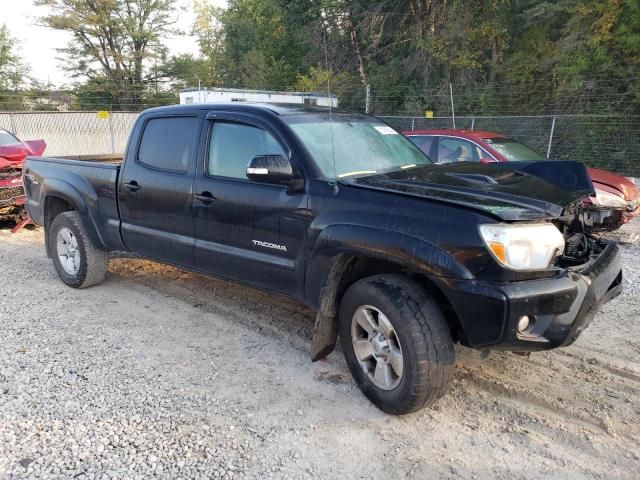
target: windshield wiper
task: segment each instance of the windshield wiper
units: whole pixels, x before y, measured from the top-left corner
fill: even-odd
[[[340,174],[336,176],[339,178],[343,178],[356,175],[373,174],[377,173],[376,171],[370,170],[363,170],[361,171],[356,171]]]

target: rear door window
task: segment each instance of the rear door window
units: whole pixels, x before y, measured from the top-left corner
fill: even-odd
[[[186,173],[192,170],[200,119],[196,117],[165,117],[163,118],[154,118],[148,121],[143,132],[138,153],[138,161],[146,166],[160,170],[177,173]]]

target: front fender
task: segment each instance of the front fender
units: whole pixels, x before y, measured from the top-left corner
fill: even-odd
[[[461,279],[472,279],[473,275],[460,263],[446,252],[434,245],[419,238],[396,232],[384,231],[368,227],[348,225],[336,225],[325,228],[319,235],[310,254],[310,263],[307,269],[307,279],[305,296],[311,305],[318,307],[320,303],[320,293],[336,256],[343,254],[368,257],[393,263],[412,271],[432,276],[451,277]]]
[[[432,244],[421,239],[397,232],[393,232],[367,227],[348,225],[336,225],[324,229],[317,238],[310,256],[311,260],[308,268],[305,295],[308,303],[318,309],[312,343],[312,360],[315,361],[327,355],[334,349],[338,334],[337,303],[339,293],[343,287],[342,280],[354,265],[354,257],[365,257],[377,259],[392,263],[412,271],[432,276],[463,279],[472,279],[472,275],[466,268],[444,251]]]

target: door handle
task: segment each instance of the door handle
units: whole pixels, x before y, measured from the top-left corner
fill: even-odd
[[[125,188],[131,193],[135,193],[139,191],[142,187],[138,185],[139,184],[135,181],[131,181],[131,182],[125,184]]]
[[[196,194],[195,196],[196,200],[200,201],[203,205],[208,205],[212,204],[215,199],[215,198],[210,192],[206,191],[200,194]]]

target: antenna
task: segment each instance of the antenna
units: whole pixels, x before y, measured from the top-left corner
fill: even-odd
[[[323,33],[324,41],[325,64],[327,71],[327,87],[329,106],[330,127],[331,135],[332,158],[333,166],[333,179],[328,183],[333,186],[335,191],[337,192],[337,178],[338,178],[336,169],[335,148],[333,126],[332,107],[333,99],[331,93],[331,88],[330,84],[331,80],[331,71],[329,65],[328,59],[327,38],[326,28]]]

